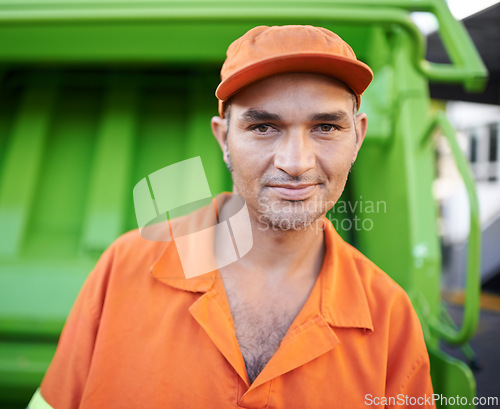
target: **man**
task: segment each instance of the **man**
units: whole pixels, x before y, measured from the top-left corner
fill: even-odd
[[[234,181],[234,192],[246,201],[254,245],[245,256],[226,266],[197,277],[186,279],[175,243],[146,241],[135,231],[122,236],[104,253],[83,287],[63,331],[55,357],[29,408],[42,408],[358,408],[368,406],[433,407],[429,361],[419,322],[405,292],[377,267],[339,237],[324,214],[340,197],[367,130],[366,114],[357,114],[361,95],[371,81],[372,72],[337,35],[325,29],[309,26],[256,27],[230,45],[221,74],[222,80],[217,90],[220,116],[212,118],[212,129]],[[228,194],[215,198],[219,219],[225,219],[234,196]],[[203,223],[197,214],[189,222]]]

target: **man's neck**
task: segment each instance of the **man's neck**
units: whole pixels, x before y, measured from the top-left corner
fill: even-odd
[[[287,282],[300,282],[314,280],[320,272],[325,252],[324,241],[323,220],[318,220],[306,228],[299,230],[281,230],[276,228],[261,226],[254,217],[250,216],[253,236],[253,247],[244,257],[224,269],[226,273],[239,275],[240,274],[268,286],[280,285]]]

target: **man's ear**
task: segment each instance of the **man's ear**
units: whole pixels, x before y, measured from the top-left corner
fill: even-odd
[[[353,162],[354,162],[365,138],[367,130],[367,115],[364,113],[359,113],[356,117],[355,119],[356,123],[356,144],[354,157],[352,161]]]
[[[218,116],[214,116],[211,120],[211,127],[213,134],[217,141],[223,153],[224,160],[227,165],[229,158],[228,159],[227,142],[227,120]]]

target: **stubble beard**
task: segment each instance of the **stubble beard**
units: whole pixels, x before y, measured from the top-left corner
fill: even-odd
[[[335,203],[328,200],[328,195],[324,192],[317,193],[313,198],[302,201],[290,201],[272,197],[268,187],[264,187],[259,190],[257,201],[255,206],[257,213],[258,228],[262,230],[285,231],[298,231],[306,229],[310,226],[330,209]],[[228,159],[226,164],[238,192],[248,203],[253,201],[252,194],[247,187],[245,183],[241,181],[237,173],[235,173],[228,147],[226,142],[227,156]],[[326,180],[320,177],[310,178],[301,176],[296,178],[277,176],[279,177],[269,177],[264,180],[259,182],[260,186],[264,186],[271,181],[276,184],[289,182],[312,183],[318,182],[320,184],[319,189],[324,189],[323,184]]]
[[[259,197],[259,205],[258,209],[259,215],[259,228],[265,230],[269,229],[283,231],[300,231],[309,227],[325,213],[328,209],[327,201],[320,197],[316,200],[312,199],[301,201],[289,201],[276,198],[273,199],[270,195],[261,190]]]

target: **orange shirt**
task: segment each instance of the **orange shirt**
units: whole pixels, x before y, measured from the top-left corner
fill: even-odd
[[[56,353],[40,387],[29,405],[30,409],[48,408],[61,409],[186,408],[190,409],[259,408],[347,408],[384,407],[383,403],[396,403],[392,407],[408,407],[419,398],[417,407],[435,407],[431,402],[432,388],[429,371],[429,361],[419,321],[405,292],[388,276],[359,252],[340,238],[329,221],[325,219],[326,254],[321,271],[306,303],[284,337],[278,350],[254,382],[250,385],[236,337],[233,323],[223,284],[218,271],[189,279],[184,277],[174,242],[154,242],[143,239],[137,230],[125,234],[106,250],[84,285],[66,322]]]

